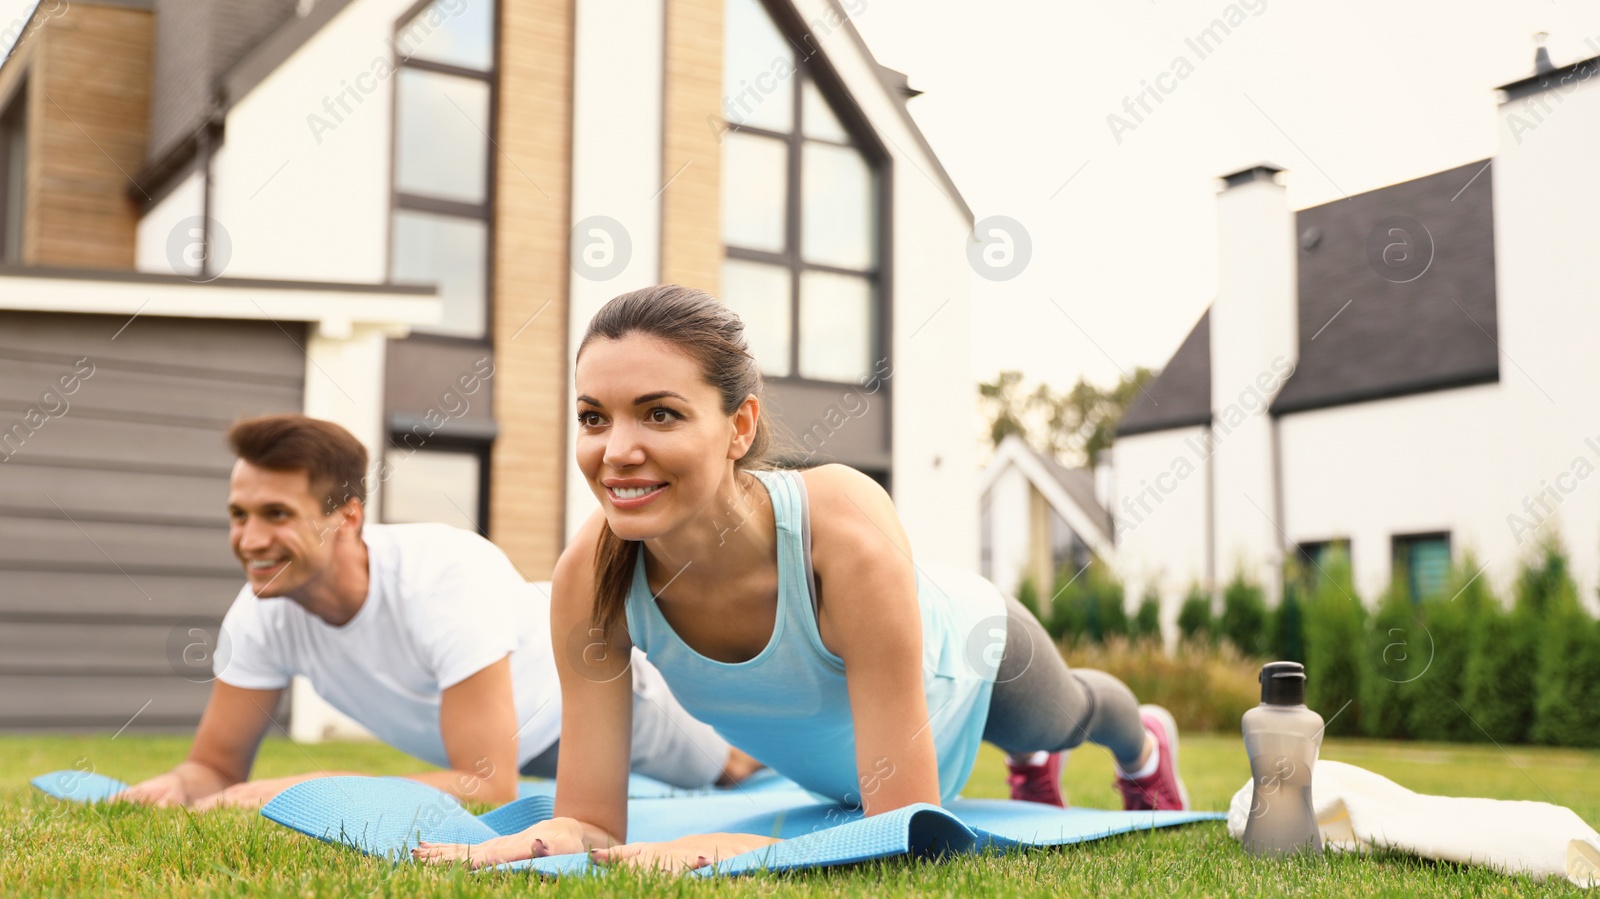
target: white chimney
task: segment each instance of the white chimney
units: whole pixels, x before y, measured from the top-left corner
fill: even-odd
[[[1285,382],[1296,357],[1296,245],[1292,215],[1276,165],[1260,164],[1228,175],[1218,196],[1219,275],[1217,293],[1210,314],[1212,483],[1213,569],[1219,582],[1226,582],[1240,569],[1276,597],[1285,543],[1276,492],[1273,428],[1267,407]]]

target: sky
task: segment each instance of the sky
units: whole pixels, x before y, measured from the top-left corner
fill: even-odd
[[[1490,157],[1498,147],[1496,86],[1532,74],[1535,31],[1549,31],[1547,45],[1557,65],[1600,54],[1600,5],[1588,0],[1346,0],[1292,3],[1287,0],[990,0],[982,4],[952,0],[848,0],[857,27],[882,63],[906,73],[923,94],[909,107],[978,220],[1004,215],[1026,228],[1033,252],[1021,274],[1001,283],[973,276],[973,375],[986,380],[1005,367],[1064,390],[1082,375],[1104,385],[1138,365],[1162,366],[1213,296],[1216,278],[1215,198],[1219,176],[1265,160],[1284,168],[1290,207],[1300,209]],[[1157,80],[1173,89],[1138,122],[1124,110],[1124,101]],[[1230,9],[1243,21],[1202,56],[1189,42]],[[0,33],[19,27],[31,0],[0,0]],[[1114,131],[1112,113],[1133,124]],[[1183,78],[1170,75],[1179,56]]]

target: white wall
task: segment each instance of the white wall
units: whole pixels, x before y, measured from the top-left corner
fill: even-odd
[[[1179,602],[1193,583],[1209,587],[1207,557],[1208,500],[1206,428],[1196,426],[1117,438],[1115,453],[1116,476],[1111,508],[1115,523],[1117,543],[1116,566],[1131,602],[1137,602],[1146,590],[1153,589],[1161,596],[1163,626],[1168,634],[1174,634]]]
[[[411,0],[355,0],[232,108],[227,117],[225,142],[213,162],[213,216],[232,238],[232,257],[224,271],[229,276],[358,282],[386,282],[388,267],[390,164],[394,76],[379,78],[374,72],[395,61],[389,41],[397,20],[411,5]],[[350,84],[359,103],[344,94],[349,113],[340,108],[337,100]],[[312,115],[334,126],[314,134]]]
[[[1527,467],[1506,440],[1485,424],[1503,419],[1508,397],[1500,385],[1486,385],[1350,405],[1286,416],[1280,421],[1286,530],[1294,543],[1349,537],[1355,585],[1364,600],[1372,604],[1387,587],[1391,570],[1391,538],[1396,535],[1450,530],[1455,557],[1472,547],[1481,561],[1494,563],[1484,575],[1500,586],[1509,580],[1517,554],[1504,523],[1504,513],[1516,500],[1518,470]]]
[[[1221,581],[1241,570],[1275,596],[1281,579],[1282,543],[1276,511],[1271,420],[1264,412],[1296,358],[1296,259],[1292,214],[1287,205],[1285,187],[1273,181],[1259,179],[1223,190],[1218,196],[1219,269],[1217,295],[1210,312],[1211,407],[1214,418],[1213,430],[1215,477],[1215,575]]]
[[[812,27],[818,45],[892,155],[893,182],[892,332],[890,339],[893,496],[916,555],[978,570],[978,452],[968,423],[978,421],[976,390],[971,374],[971,323],[970,280],[975,277],[967,262],[966,247],[972,228],[960,200],[933,179],[938,162],[926,154],[896,107],[900,101],[880,81],[873,61],[858,47],[842,24],[827,0],[794,0],[795,8]]]
[[[1594,275],[1594,249],[1600,245],[1600,174],[1595,165],[1595,147],[1600,145],[1600,77],[1586,81],[1570,80],[1533,98],[1504,105],[1500,108],[1501,144],[1493,165],[1501,385],[1507,396],[1502,418],[1481,420],[1477,430],[1498,441],[1515,441],[1507,454],[1509,487],[1515,503],[1500,513],[1497,522],[1510,535],[1506,517],[1560,478],[1573,490],[1560,496],[1558,528],[1573,562],[1584,600],[1593,606],[1600,573],[1600,478],[1593,474],[1581,480],[1571,473],[1578,458],[1600,467],[1600,451],[1585,441],[1600,443],[1600,406],[1593,394],[1600,381],[1600,354],[1593,346],[1600,331],[1600,303]]]
[[[1030,540],[1030,509],[1031,483],[1016,465],[1010,465],[994,479],[989,491],[992,571],[990,579],[1005,594],[1015,597],[1022,578],[1028,573]],[[1038,584],[1039,589],[1048,590],[1050,585]]]
[[[606,216],[624,229],[631,248],[628,264],[618,273],[605,278],[585,266],[575,267],[570,277],[567,409],[576,409],[576,393],[571,377],[578,345],[592,317],[612,296],[660,282],[662,155],[662,99],[664,68],[664,0],[579,0],[575,8],[572,219],[575,228],[593,216]],[[599,504],[574,463],[576,428],[568,426],[566,446],[566,531],[568,541]],[[571,244],[579,250],[609,239],[615,248],[615,234],[574,233]]]
[[[186,220],[203,214],[204,197],[203,178],[197,170],[188,176],[141,218],[136,232],[136,270],[150,273],[191,275],[198,273],[198,267],[185,264],[188,258],[180,254],[175,265],[169,252],[168,243],[173,230]]]

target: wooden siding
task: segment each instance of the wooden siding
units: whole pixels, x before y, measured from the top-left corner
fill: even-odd
[[[28,151],[22,254],[23,264],[127,270],[134,268],[138,204],[128,196],[131,175],[143,165],[149,117],[153,23],[151,10],[76,3],[29,34],[23,55],[7,64],[0,83],[26,75],[29,95]]]
[[[564,543],[564,512],[568,259],[570,217],[573,0],[529,0],[501,6],[495,216],[493,341],[495,370],[494,410],[498,431],[491,458],[490,535],[529,580],[548,579]]]
[[[661,281],[695,287],[718,294],[724,249],[720,228],[720,196],[723,51],[723,0],[665,0],[665,80],[663,122],[663,184],[670,182],[662,194]]]

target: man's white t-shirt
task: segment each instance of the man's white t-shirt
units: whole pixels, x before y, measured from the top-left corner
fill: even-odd
[[[362,532],[369,552],[369,591],[363,606],[349,622],[335,628],[287,598],[257,599],[247,585],[238,595],[222,623],[232,648],[227,658],[218,657],[217,679],[241,689],[285,689],[294,675],[305,675],[321,697],[386,743],[435,766],[450,767],[440,728],[441,693],[509,654],[519,730],[518,767],[549,747],[559,737],[561,701],[549,634],[549,585],[527,583],[500,549],[476,533],[442,524],[367,524]]]

